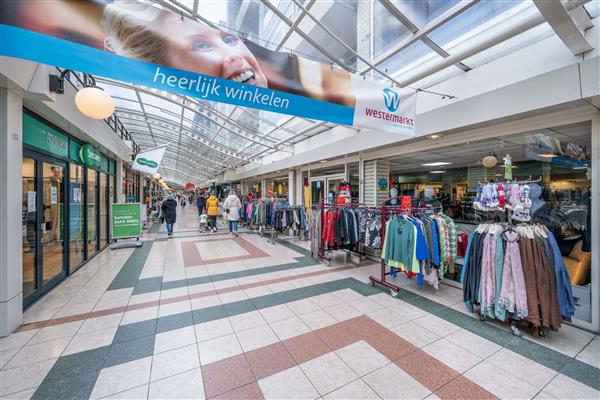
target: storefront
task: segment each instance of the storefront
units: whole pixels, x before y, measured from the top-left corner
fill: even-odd
[[[141,176],[139,172],[132,169],[127,165],[123,162],[122,171],[122,192],[124,197],[123,202],[133,203],[140,202],[140,194]]]
[[[359,198],[359,162],[345,163],[327,167],[310,169],[306,175],[304,185],[304,203],[305,207],[324,201],[330,203],[341,201],[341,197],[345,198],[344,202],[349,202],[353,200],[357,202]]]
[[[115,196],[115,177],[116,163],[88,144],[82,143],[25,109],[23,119],[22,201],[23,273],[23,291],[24,305],[28,306],[68,275],[80,267],[109,243],[109,207]]]
[[[576,301],[575,322],[592,323],[592,302],[597,301],[598,289],[592,286],[592,252],[598,251],[598,241],[593,241],[591,223],[594,213],[592,203],[592,166],[598,163],[597,145],[600,138],[592,136],[592,122],[588,120],[503,136],[499,135],[484,140],[456,139],[454,145],[442,146],[433,143],[428,151],[408,152],[389,157],[391,188],[397,188],[399,196],[410,196],[412,206],[430,206],[453,218],[458,234],[465,238],[480,224],[495,222],[508,223],[516,226],[521,223],[544,225],[556,238],[561,254],[570,276],[573,294]],[[521,185],[521,201],[530,205],[522,215],[495,204],[507,204],[511,200],[510,185],[515,182]],[[445,276],[445,283],[460,285],[461,271],[464,258],[459,255],[453,271]],[[490,196],[492,205],[482,205],[487,192]]]

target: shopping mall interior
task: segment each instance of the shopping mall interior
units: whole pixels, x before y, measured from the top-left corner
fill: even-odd
[[[0,399],[599,399],[600,389],[600,199],[591,187],[600,187],[600,0],[28,0],[0,2]]]

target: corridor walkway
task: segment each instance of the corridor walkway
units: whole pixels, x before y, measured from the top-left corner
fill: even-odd
[[[223,224],[217,234],[199,233],[195,207],[180,208],[174,236],[167,238],[163,228],[156,225],[145,235],[142,249],[105,250],[25,313],[26,322],[17,333],[1,339],[0,389],[2,399],[74,399],[97,398],[125,399],[200,398],[241,399],[399,399],[584,398],[597,399],[600,395],[600,340],[594,335],[567,325],[543,339],[512,336],[505,325],[488,323],[466,313],[461,301],[463,292],[443,284],[437,293],[430,287],[417,287],[416,282],[400,276],[396,279],[403,290],[396,299],[369,284],[368,275],[376,273],[379,265],[371,261],[360,262],[341,253],[329,267],[314,261],[307,250],[308,242],[283,237],[274,245],[256,233],[242,231],[239,238],[229,236]]]

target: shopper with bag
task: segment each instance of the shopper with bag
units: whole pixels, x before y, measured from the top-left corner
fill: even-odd
[[[168,195],[166,201],[164,201],[161,207],[163,217],[166,224],[167,231],[169,236],[171,236],[173,232],[173,227],[176,220],[176,213],[177,203],[172,195]]]
[[[229,224],[229,229],[230,235],[238,236],[238,221],[240,217],[240,210],[242,205],[234,190],[231,190],[229,195],[226,199],[223,206],[225,214]]]
[[[217,232],[216,221],[218,213],[218,207],[219,203],[217,198],[213,192],[211,192],[209,197],[206,202],[206,206],[209,224],[209,229],[213,232]]]

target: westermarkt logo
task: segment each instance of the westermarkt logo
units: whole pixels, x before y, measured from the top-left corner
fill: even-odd
[[[399,93],[389,88],[384,88],[383,91],[383,95],[385,104],[387,109],[392,113],[397,111],[399,107],[400,100],[400,96]]]
[[[144,158],[139,158],[136,160],[138,164],[152,168],[156,168],[158,165],[159,164],[152,160],[148,160]]]

